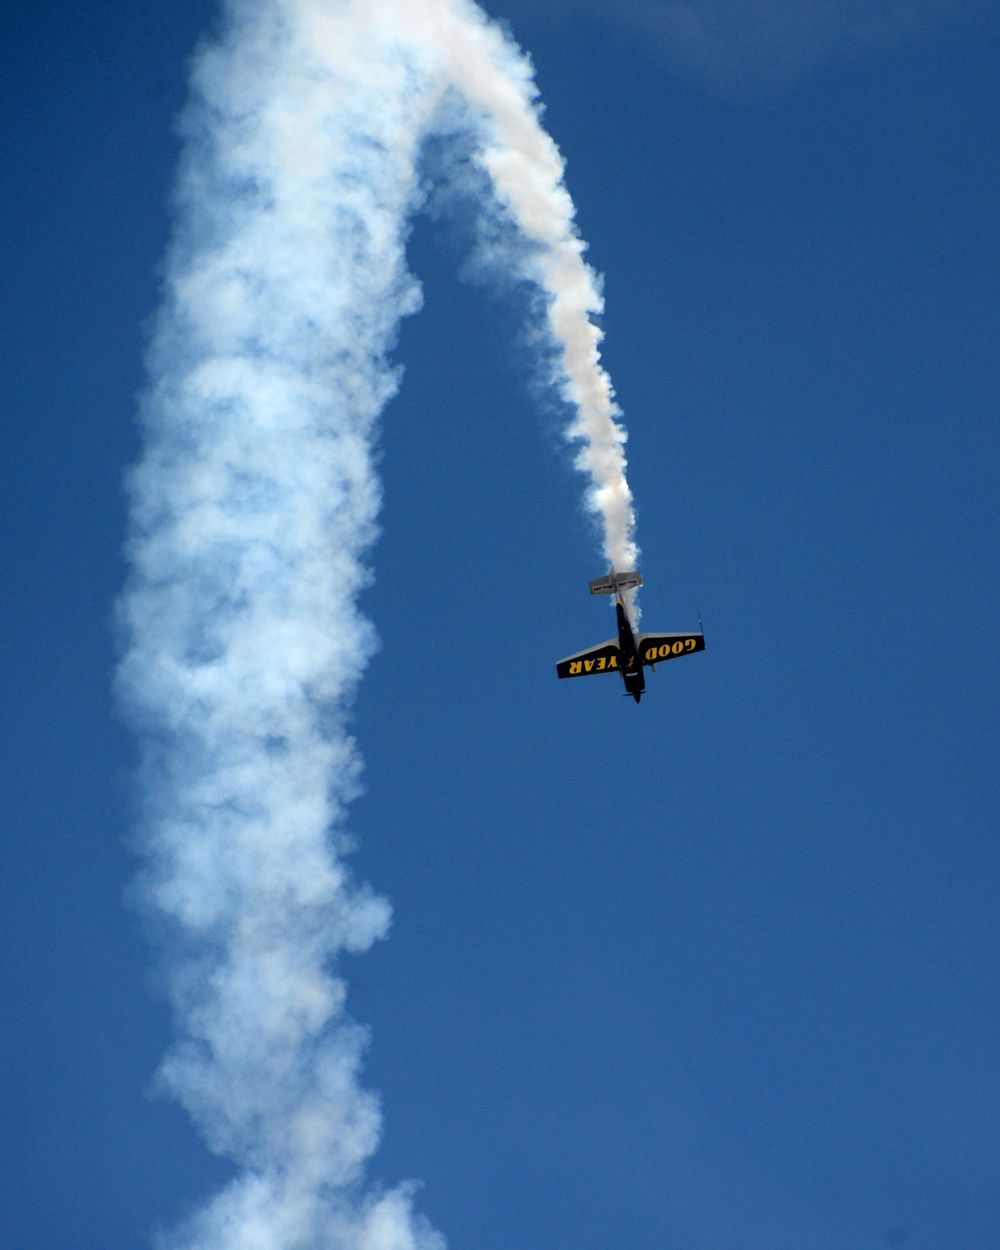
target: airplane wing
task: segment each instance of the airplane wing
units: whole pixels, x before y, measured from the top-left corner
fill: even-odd
[[[619,649],[617,639],[612,639],[594,648],[573,655],[557,663],[558,678],[563,678],[619,670]]]
[[[694,633],[641,634],[637,640],[637,648],[644,664],[654,664],[706,649],[703,634]]]

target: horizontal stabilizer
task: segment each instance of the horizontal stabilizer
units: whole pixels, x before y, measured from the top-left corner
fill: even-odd
[[[642,574],[637,570],[618,572],[611,570],[608,575],[588,582],[591,595],[606,594],[616,594],[622,590],[633,589],[642,585]]]
[[[557,673],[559,678],[563,678],[609,671],[619,671],[620,667],[619,661],[620,653],[617,639],[612,639],[592,649],[575,654],[557,663]]]
[[[702,633],[690,633],[640,634],[637,639],[637,649],[643,664],[652,665],[684,655],[692,654],[705,649],[704,637]]]

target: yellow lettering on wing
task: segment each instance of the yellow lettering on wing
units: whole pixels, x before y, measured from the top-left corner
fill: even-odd
[[[645,657],[646,661],[651,662],[657,660],[657,649],[654,645],[645,652]]]
[[[594,667],[595,661],[591,659],[583,661],[585,672],[590,673]]]
[[[608,669],[615,668],[615,670],[618,666],[617,660],[618,660],[617,654],[613,654],[608,658],[607,665]]]
[[[581,661],[573,661],[569,667],[569,675],[577,675],[582,672],[583,666]]]
[[[606,657],[601,657],[597,660],[596,667],[596,671],[603,671],[607,665]]]
[[[690,639],[686,639],[684,645],[686,649],[690,651],[695,649],[697,645],[697,640],[693,638],[688,638]]]

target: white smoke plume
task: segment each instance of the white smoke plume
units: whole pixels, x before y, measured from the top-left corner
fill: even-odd
[[[141,413],[146,450],[131,476],[131,574],[120,608],[127,643],[118,689],[143,743],[142,896],[167,945],[178,1039],[161,1066],[160,1082],[186,1107],[212,1149],[241,1167],[237,1179],[164,1243],[196,1250],[434,1250],[444,1242],[413,1210],[409,1187],[382,1193],[364,1185],[364,1170],[381,1134],[378,1102],[358,1080],[366,1033],[347,1016],[338,956],[363,951],[388,931],[389,904],[353,882],[345,864],[344,809],[356,792],[359,762],[344,721],[375,639],[357,608],[380,500],[372,456],[376,421],[399,381],[389,359],[401,318],[419,307],[419,290],[405,266],[406,225],[420,204],[418,159],[447,95],[462,97],[498,200],[485,210],[506,214],[529,243],[523,262],[544,293],[558,386],[577,414],[570,431],[590,480],[590,504],[604,524],[604,554],[619,568],[634,561],[631,505],[612,390],[598,359],[597,283],[584,262],[558,152],[538,122],[530,66],[500,30],[466,0],[230,0],[221,33],[196,55],[177,202],[178,216]]]

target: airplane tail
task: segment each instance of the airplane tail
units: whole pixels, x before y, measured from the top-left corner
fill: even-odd
[[[618,594],[622,591],[639,587],[643,584],[642,574],[637,570],[618,572],[611,568],[608,575],[588,582],[591,595],[610,594]]]

